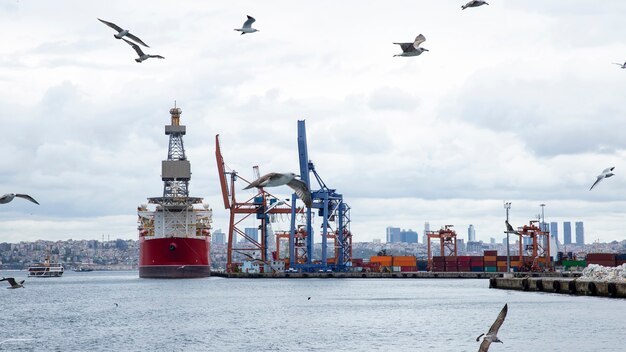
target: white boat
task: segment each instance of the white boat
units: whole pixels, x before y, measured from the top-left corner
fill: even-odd
[[[29,270],[29,277],[59,277],[63,275],[64,269],[61,263],[51,263],[49,257],[46,257],[43,263],[34,264],[29,267],[28,272]]]

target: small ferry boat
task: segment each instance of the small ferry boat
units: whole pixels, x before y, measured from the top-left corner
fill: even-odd
[[[63,275],[64,269],[61,263],[52,263],[49,257],[46,257],[43,263],[39,263],[31,265],[28,269],[29,273],[29,277],[59,277]]]
[[[91,266],[83,264],[83,265],[78,266],[73,269],[74,272],[90,272],[94,270]]]

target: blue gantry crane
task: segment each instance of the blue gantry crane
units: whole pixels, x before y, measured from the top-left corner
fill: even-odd
[[[301,180],[306,183],[308,188],[311,192],[313,202],[311,208],[306,208],[306,225],[296,225],[296,208],[292,206],[289,246],[290,267],[310,272],[323,270],[344,271],[351,267],[352,255],[352,235],[350,231],[350,206],[343,201],[343,196],[327,186],[317,172],[313,163],[308,157],[305,120],[298,120],[298,148]],[[315,260],[313,256],[314,242],[313,216],[318,216],[322,218],[321,231],[322,251],[321,260]],[[328,239],[334,239],[334,257],[329,260],[327,253]],[[295,192],[292,196],[292,205],[296,202]]]

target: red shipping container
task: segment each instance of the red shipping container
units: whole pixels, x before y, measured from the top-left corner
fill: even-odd
[[[418,271],[417,267],[406,266],[402,266],[401,268],[401,272],[416,272]]]
[[[493,261],[485,261],[484,264],[484,266],[493,266],[493,267],[497,266],[497,262]]]

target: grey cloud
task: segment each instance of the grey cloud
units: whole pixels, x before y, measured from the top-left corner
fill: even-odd
[[[371,93],[368,103],[369,107],[375,110],[382,110],[414,111],[419,104],[419,99],[415,96],[408,93],[398,88],[393,88],[387,87],[378,89]]]

